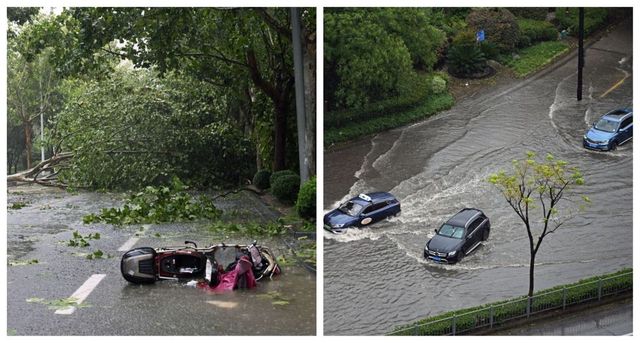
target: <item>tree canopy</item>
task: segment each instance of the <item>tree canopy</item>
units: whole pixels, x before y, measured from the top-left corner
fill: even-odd
[[[63,96],[64,105],[51,116],[47,124],[49,132],[47,141],[54,153],[74,151],[74,160],[61,176],[94,187],[131,186],[154,180],[162,170],[182,177],[187,173],[198,184],[239,181],[257,169],[298,169],[293,89],[294,84],[290,11],[286,8],[65,8],[59,15],[17,14],[11,53],[32,64],[46,55],[52,73],[65,80],[56,91]],[[310,86],[315,80],[315,9],[303,9],[301,17],[306,79],[305,86],[307,121],[315,122],[315,89]],[[313,151],[315,125],[307,125],[308,155]],[[129,175],[131,185],[124,185],[125,175]],[[209,171],[211,180],[205,181],[205,171]],[[310,164],[311,174],[315,174],[315,166]]]
[[[402,84],[415,75],[414,68],[431,70],[444,53],[446,38],[445,33],[430,23],[431,9],[419,9],[369,8],[347,9],[328,9],[325,13],[325,54],[324,52],[326,106],[328,110],[352,108],[360,108],[369,103],[399,95]]]

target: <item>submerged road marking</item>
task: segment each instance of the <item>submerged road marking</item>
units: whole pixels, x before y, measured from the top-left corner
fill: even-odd
[[[205,301],[209,304],[216,306],[220,308],[224,308],[229,309],[237,307],[238,303],[237,302],[223,301],[217,301],[214,300],[210,301]]]
[[[615,84],[606,91],[599,97],[602,98],[604,97],[617,88],[630,76],[627,74],[625,74],[625,76]]]
[[[74,299],[76,304],[81,304],[96,287],[100,282],[107,274],[93,274],[90,278],[85,281],[71,296],[70,298]],[[66,308],[55,311],[55,314],[60,314],[69,315],[75,312],[76,308],[75,306],[71,306]]]
[[[138,241],[140,237],[135,235],[132,237],[123,244],[119,249],[117,250],[121,252],[130,250],[137,242]],[[137,232],[137,234],[141,234],[145,232],[149,228],[149,224],[145,224],[142,231]]]

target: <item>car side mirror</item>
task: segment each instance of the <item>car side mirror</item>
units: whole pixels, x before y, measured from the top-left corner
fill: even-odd
[[[433,231],[437,234],[438,233],[438,229],[436,229]]]

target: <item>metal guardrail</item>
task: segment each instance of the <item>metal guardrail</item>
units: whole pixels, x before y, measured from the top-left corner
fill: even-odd
[[[630,272],[562,288],[538,294],[531,297],[524,297],[501,303],[493,304],[482,308],[459,314],[454,314],[450,317],[417,324],[391,332],[389,335],[457,335],[483,328],[492,328],[512,320],[524,318],[547,311],[558,309],[564,310],[569,306],[592,301],[599,301],[606,297],[632,290],[633,271]],[[625,278],[629,278],[630,282],[619,282]]]

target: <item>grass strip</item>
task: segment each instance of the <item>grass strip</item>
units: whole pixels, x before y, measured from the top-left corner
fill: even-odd
[[[532,73],[542,69],[549,64],[554,61],[554,59],[565,52],[569,49],[568,43],[561,41],[544,41],[518,51],[520,57],[517,59],[509,58],[506,62],[509,67],[513,70],[517,77],[523,78]]]

